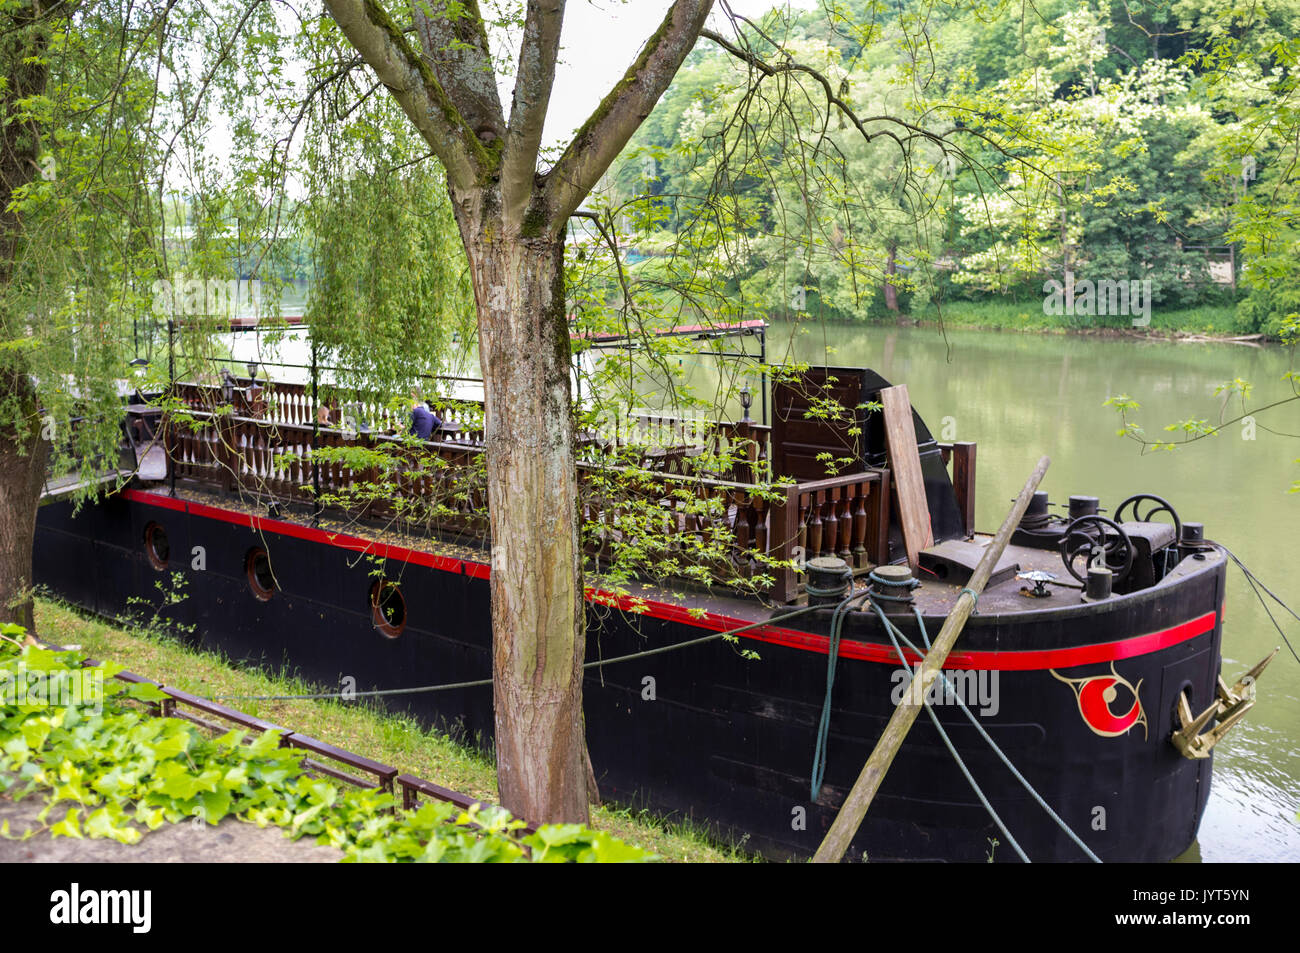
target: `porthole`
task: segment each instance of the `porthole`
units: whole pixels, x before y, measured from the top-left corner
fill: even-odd
[[[406,604],[398,585],[384,579],[374,583],[370,591],[370,602],[372,613],[372,621],[379,632],[389,638],[397,638],[406,626]]]
[[[259,547],[250,550],[246,556],[245,567],[248,583],[251,591],[256,598],[262,601],[268,601],[277,589],[277,585],[266,550]]]
[[[156,570],[163,571],[167,569],[170,553],[169,541],[166,533],[162,526],[155,522],[151,522],[146,525],[144,532],[144,548],[150,563]]]

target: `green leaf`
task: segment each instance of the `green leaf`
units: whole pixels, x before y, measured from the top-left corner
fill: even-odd
[[[63,820],[51,826],[51,836],[65,836],[79,839],[83,838],[78,818],[80,809],[75,807],[68,810]]]

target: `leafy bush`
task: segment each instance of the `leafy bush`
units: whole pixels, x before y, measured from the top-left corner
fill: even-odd
[[[647,852],[580,825],[550,825],[522,838],[514,833],[526,825],[498,807],[465,811],[448,803],[430,802],[411,812],[402,811],[392,793],[346,787],[307,774],[302,765],[302,752],[280,746],[280,735],[273,731],[254,737],[239,729],[212,739],[187,720],[152,716],[137,703],[159,701],[168,696],[152,684],[125,683],[112,678],[122,668],[109,662],[83,668],[84,655],[76,651],[56,651],[20,642],[23,628],[4,624],[0,634],[0,793],[18,800],[36,794],[46,803],[38,818],[54,836],[110,838],[130,846],[164,824],[198,820],[214,826],[229,816],[261,826],[279,826],[292,838],[307,836],[345,852],[345,862],[609,862],[654,860]],[[6,825],[0,835],[14,838]]]

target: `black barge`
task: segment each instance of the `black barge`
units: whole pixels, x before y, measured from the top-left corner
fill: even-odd
[[[831,632],[838,597],[818,595],[805,613],[810,565],[857,591],[880,583],[875,568],[909,565],[885,432],[876,414],[861,410],[856,472],[829,478],[814,475],[818,452],[844,449],[844,424],[810,422],[800,411],[804,391],[783,383],[772,390],[774,425],[718,424],[715,437],[739,447],[735,471],[706,478],[675,473],[673,453],[655,454],[665,488],[684,480],[724,501],[721,512],[734,536],[732,571],[763,572],[760,553],[783,564],[761,598],[719,588],[682,592],[679,585],[611,594],[590,576],[588,662],[630,655],[755,623],[735,644],[725,639],[588,670],[584,691],[589,750],[603,798],[694,821],[772,858],[807,857],[815,850],[897,703],[919,655],[892,645],[881,612],[917,647],[938,631],[989,538],[974,531],[975,445],[939,445],[919,417],[913,419],[932,540],[911,566],[915,581],[853,611]],[[312,513],[310,490],[363,478],[338,466],[274,465],[314,445],[372,444],[383,437],[319,426],[304,387],[262,384],[252,401],[220,414],[221,388],[186,385],[180,393],[208,430],[162,426],[170,463],[165,480],[142,481],[75,514],[70,503],[56,500],[41,509],[35,552],[35,579],[57,596],[105,616],[124,616],[180,573],[184,598],[161,611],[195,643],[250,664],[293,670],[312,682],[364,691],[479,681],[491,673],[490,564],[480,516],[467,511],[434,534],[394,534],[392,519],[373,504],[360,513]],[[1169,861],[1192,845],[1211,788],[1213,726],[1234,720],[1250,700],[1220,680],[1226,555],[1162,500],[1143,495],[1105,518],[1096,500],[1074,496],[1068,513],[1055,516],[1039,493],[944,668],[952,686],[1022,776],[1099,859],[1106,861]],[[914,727],[853,845],[851,859],[975,861],[1016,859],[928,719]],[[972,774],[1030,860],[1075,861],[1088,859],[982,739],[951,693],[938,692],[930,705]],[[494,720],[489,686],[386,697],[385,703],[488,746]],[[889,384],[868,370],[814,369],[813,384],[872,401]],[[824,750],[825,777],[814,798],[812,772],[833,644],[838,646]],[[481,453],[482,435],[468,419],[453,438],[430,444],[452,461]],[[760,466],[792,478],[777,502],[752,487]],[[1085,592],[1088,566],[1109,569],[1110,591]]]

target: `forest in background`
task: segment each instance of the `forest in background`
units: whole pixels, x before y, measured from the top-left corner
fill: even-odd
[[[746,313],[865,320],[972,313],[971,303],[994,304],[989,320],[997,325],[1129,326],[1129,314],[1048,313],[1044,282],[1146,282],[1157,328],[1188,314],[1225,332],[1278,334],[1288,314],[1300,309],[1300,274],[1297,270],[1294,37],[1300,34],[1300,1],[1274,0],[1242,12],[1222,0],[1089,5],[1053,0],[1023,9],[872,0],[823,0],[816,9],[752,24],[748,40],[756,54],[782,62],[774,38],[820,74],[801,100],[787,95],[790,74],[772,76],[756,90],[742,81],[746,66],[715,43],[700,43],[590,204],[611,215],[627,251],[630,282],[648,295],[676,284],[669,275],[685,251],[712,244]],[[898,114],[929,135],[867,137],[817,101],[821,82],[860,115]],[[727,219],[725,234],[707,221]]]

